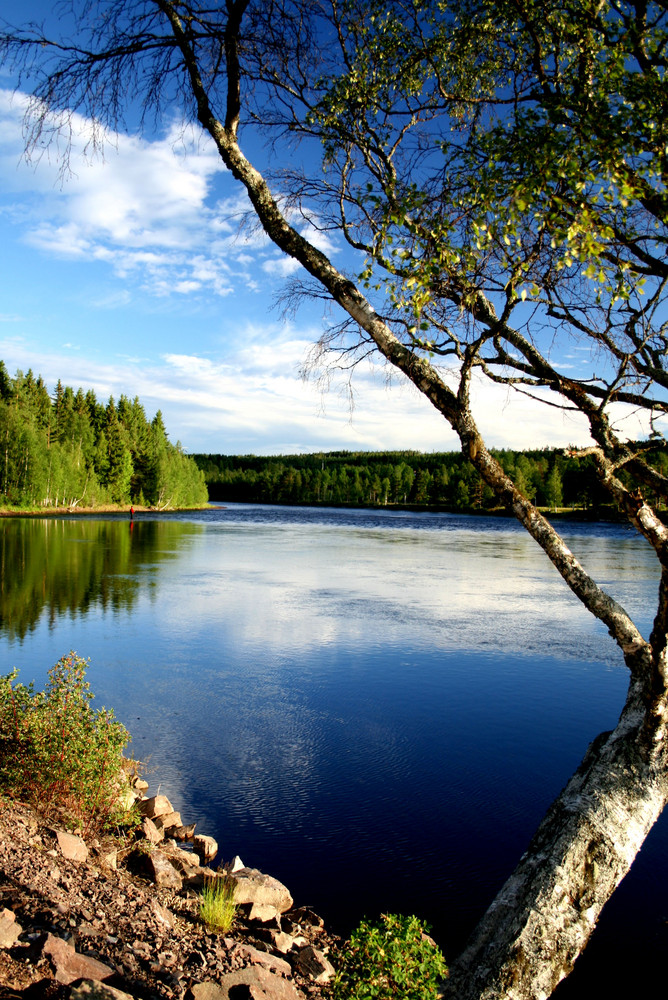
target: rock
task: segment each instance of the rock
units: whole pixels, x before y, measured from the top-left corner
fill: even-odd
[[[174,812],[174,808],[168,798],[163,795],[157,795],[153,797],[139,801],[139,808],[142,815],[153,819],[158,816],[166,815]]]
[[[157,922],[164,927],[172,930],[176,925],[175,917],[169,909],[161,905],[156,899],[152,898],[150,901],[149,905]]]
[[[62,854],[66,859],[81,862],[87,861],[88,855],[88,849],[85,843],[81,837],[58,830],[56,834],[59,847]]]
[[[104,980],[114,975],[114,970],[97,960],[78,953],[62,939],[48,933],[42,949],[42,954],[48,957],[55,971],[55,978],[58,982],[68,985],[78,979]]]
[[[10,910],[5,908],[0,911],[0,948],[7,949],[13,947],[22,932],[22,926],[16,921],[15,914]]]
[[[117,806],[127,812],[132,808],[139,797],[139,795],[134,789],[127,787],[119,791],[117,802]]]
[[[196,835],[193,839],[193,846],[196,853],[202,857],[204,864],[214,859],[218,851],[218,845],[214,838],[202,835]]]
[[[135,1000],[131,995],[108,985],[104,983],[91,980],[85,980],[77,986],[72,988],[70,992],[70,1000]]]
[[[186,993],[187,1000],[229,1000],[229,994],[226,988],[215,982],[211,981],[207,981],[192,986]]]
[[[182,827],[182,822],[180,812],[172,812],[170,813],[157,815],[154,820],[154,823],[158,830],[164,831],[169,830],[170,836],[172,833],[171,827]]]
[[[234,949],[234,953],[241,956],[252,965],[259,965],[281,975],[290,977],[292,973],[292,969],[289,962],[267,952],[262,951],[248,944],[240,944]]]
[[[260,967],[256,966],[221,976],[218,983],[204,982],[192,987],[187,995],[190,1000],[303,1000],[303,994],[290,982]]]
[[[189,877],[200,871],[200,864],[198,856],[190,852],[177,847],[165,848],[164,852],[179,873],[185,877]]]
[[[291,908],[293,900],[287,888],[275,878],[262,873],[258,870],[246,868],[229,875],[235,886],[234,900],[239,905],[250,905],[249,919],[253,920],[268,921]]]
[[[238,855],[236,855],[230,863],[226,870],[229,873],[234,873],[246,867]]]
[[[183,825],[170,829],[170,835],[179,841],[183,841],[192,840],[195,834],[196,824],[193,823],[185,826]]]
[[[164,834],[162,830],[158,828],[151,818],[145,817],[142,822],[140,829],[143,837],[153,844],[159,844],[164,838]]]
[[[297,939],[292,935],[285,932],[271,929],[269,932],[271,943],[275,950],[283,954],[287,954],[295,944]]]
[[[312,910],[307,907],[297,907],[285,915],[293,924],[302,928],[306,926],[316,931],[324,930],[324,920]]]
[[[167,888],[182,889],[182,878],[176,870],[167,856],[159,850],[155,850],[151,854],[147,855],[145,863],[149,876],[156,885]]]
[[[310,945],[302,949],[294,956],[293,961],[294,967],[304,976],[313,979],[316,983],[321,984],[329,982],[335,974],[335,970],[327,958],[324,953]]]
[[[143,792],[147,791],[149,787],[149,783],[143,779],[137,776],[130,779],[131,786],[139,792]]]

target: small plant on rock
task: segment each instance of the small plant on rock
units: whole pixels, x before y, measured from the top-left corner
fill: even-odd
[[[93,696],[86,678],[87,662],[71,651],[51,668],[45,691],[35,691],[34,686],[15,683],[18,670],[0,678],[0,791],[13,798],[28,801],[48,817],[62,816],[75,824],[85,833],[120,822],[124,810],[119,804],[123,782],[127,781],[124,765],[123,751],[131,739],[124,726],[116,720],[112,710],[92,708]]]
[[[235,883],[228,876],[210,878],[205,881],[200,899],[199,914],[202,921],[206,926],[208,930],[218,933],[228,933],[232,926],[236,911],[236,905],[234,901]]]
[[[416,916],[384,915],[376,922],[362,921],[343,949],[338,962],[339,968],[335,979],[333,993],[334,1000],[434,1000],[438,995],[439,982],[447,976],[447,967],[441,951],[427,934],[428,927],[422,924]]]

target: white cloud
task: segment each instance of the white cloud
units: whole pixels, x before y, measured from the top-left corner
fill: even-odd
[[[138,395],[150,417],[161,408],[171,440],[180,439],[189,451],[280,453],[342,449],[419,449],[425,451],[457,450],[457,439],[444,419],[413,386],[395,375],[388,386],[386,366],[363,361],[353,375],[354,406],[351,412],[344,383],[334,377],[331,390],[323,395],[315,384],[302,382],[296,373],[318,332],[275,323],[262,326],[239,325],[224,355],[207,356],[189,351],[156,355],[119,356],[107,363],[92,361],[74,347],[46,353],[33,350],[28,341],[17,337],[0,339],[0,354],[11,374],[18,368],[40,372],[51,389],[59,378],[75,387],[93,388],[102,402],[111,394]],[[583,417],[559,411],[503,387],[478,384],[473,389],[473,410],[481,431],[490,446],[516,448],[577,445],[590,443]],[[627,433],[637,432],[639,418],[626,412]]]
[[[205,292],[226,296],[233,289],[235,276],[248,283],[248,269],[258,257],[263,258],[270,246],[264,233],[256,231],[239,232],[239,226],[250,205],[244,194],[234,189],[230,198],[220,198],[215,188],[226,171],[212,142],[193,127],[174,125],[164,137],[150,140],[122,134],[106,134],[104,156],[86,157],[86,145],[90,138],[90,123],[78,115],[71,116],[72,146],[69,155],[70,174],[62,178],[59,157],[47,150],[31,164],[23,158],[22,118],[28,98],[0,89],[0,164],[5,190],[15,201],[4,210],[5,216],[22,229],[25,241],[46,255],[75,260],[107,261],[119,279],[138,281],[142,290],[156,296]]]

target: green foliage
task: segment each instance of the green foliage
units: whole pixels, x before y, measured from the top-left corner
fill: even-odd
[[[273,456],[194,455],[194,458],[206,479],[211,500],[282,504],[331,504],[437,506],[460,510],[481,510],[497,508],[499,501],[468,462],[458,452],[420,453],[415,451],[393,452],[342,452]],[[600,485],[591,455],[566,454],[556,448],[521,452],[498,450],[493,454],[524,495],[542,507],[592,510],[607,515],[601,505],[610,503]],[[659,450],[647,454],[648,462],[661,471],[668,461]],[[658,507],[666,504],[666,496],[655,494],[650,498]]]
[[[232,926],[236,910],[236,905],[234,901],[235,883],[228,877],[209,878],[204,885],[200,899],[199,914],[202,921],[206,926],[208,930],[218,933],[228,933]]]
[[[148,506],[167,507],[202,506],[208,498],[202,474],[180,447],[169,442],[159,413],[150,424],[138,399],[131,402],[122,394],[116,406],[112,397],[106,407],[99,405],[93,392],[74,391],[59,381],[52,401],[41,378],[35,380],[31,371],[25,375],[19,371],[13,380],[8,377],[3,363],[0,375],[0,503],[9,506],[92,506],[110,503],[122,505],[139,502],[140,496]]]
[[[427,935],[427,928],[416,916],[382,915],[378,922],[362,921],[351,937],[341,957],[333,991],[334,1000],[431,1000],[436,1000],[439,983],[447,974],[447,967],[439,948]]]
[[[93,696],[86,678],[87,662],[71,651],[51,668],[45,691],[35,691],[33,685],[16,684],[17,670],[0,678],[0,792],[18,799],[28,801],[47,816],[63,818],[72,822],[85,833],[118,822],[125,811],[117,803],[125,778],[123,751],[130,741],[128,731],[115,718],[112,710],[92,708]]]

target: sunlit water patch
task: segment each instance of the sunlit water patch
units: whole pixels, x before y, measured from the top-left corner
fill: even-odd
[[[366,913],[394,910],[417,913],[431,921],[447,953],[453,954],[515,863],[548,804],[564,784],[595,734],[615,725],[628,679],[616,647],[604,629],[584,610],[527,534],[509,520],[414,513],[230,506],[196,514],[126,518],[17,519],[2,522],[0,629],[7,667],[20,666],[23,678],[43,682],[48,666],[71,647],[92,660],[90,678],[99,701],[112,706],[134,735],[134,750],[184,815],[219,840],[225,859],[236,855],[284,880],[299,901],[312,905],[343,930]],[[600,992],[608,954],[632,939],[627,968],[637,976],[634,958],[652,938],[657,962],[666,939],[659,893],[668,886],[665,857],[668,836],[661,822],[612,905],[596,947],[568,988],[571,996],[587,992],[587,962]],[[635,534],[614,525],[563,525],[567,540],[582,562],[631,613],[648,635],[659,576],[651,554]],[[613,998],[623,979],[619,955],[606,995]]]

